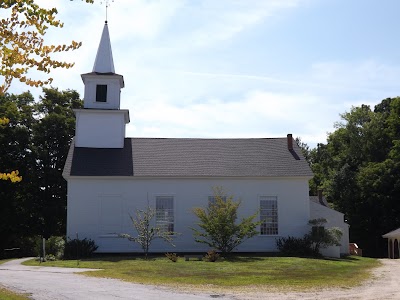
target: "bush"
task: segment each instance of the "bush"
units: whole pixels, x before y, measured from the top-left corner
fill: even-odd
[[[46,259],[48,254],[49,255],[50,255],[56,259],[61,259],[63,256],[64,251],[65,243],[64,237],[60,236],[53,236],[46,240],[45,245]],[[39,257],[43,256],[42,249],[43,245],[43,241],[41,237],[37,237],[35,241],[35,255]]]
[[[35,248],[36,242],[41,238],[37,236],[26,236],[12,235],[0,241],[0,259],[5,258],[9,258],[28,257],[36,255]]]
[[[52,254],[47,254],[46,257],[46,261],[55,261],[58,259]]]
[[[64,237],[58,236],[51,236],[46,242],[46,255],[51,255],[55,257],[57,259],[61,259],[63,256],[65,246],[65,242]]]
[[[175,253],[166,253],[165,256],[170,260],[174,262],[177,262],[178,258],[177,254]]]
[[[209,251],[208,251],[204,258],[206,261],[211,262],[215,262],[219,259],[220,255],[220,254],[215,251],[217,250],[211,250]]]
[[[301,238],[294,237],[288,236],[287,238],[283,237],[276,240],[276,245],[278,249],[283,255],[290,256],[303,256],[307,257],[312,256],[318,256],[319,253],[316,253],[313,249],[312,241],[309,236],[305,236]]]
[[[65,244],[64,255],[64,259],[75,259],[86,258],[91,257],[95,250],[96,251],[98,247],[93,240],[84,238],[86,239],[81,240],[79,239],[68,240]]]

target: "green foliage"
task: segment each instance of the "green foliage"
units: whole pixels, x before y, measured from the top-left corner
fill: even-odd
[[[40,238],[37,236],[33,236],[29,237],[22,235],[9,235],[4,237],[8,239],[6,244],[5,242],[3,248],[0,248],[0,257],[7,258],[27,257],[34,256],[38,253],[35,251],[37,242]],[[3,250],[4,249],[14,249],[12,250]]]
[[[65,243],[64,254],[64,259],[78,259],[91,257],[98,247],[93,240],[84,238],[83,240],[77,239],[69,240]]]
[[[60,236],[51,236],[46,242],[46,254],[54,256],[55,259],[60,259],[64,256],[65,241],[64,237]]]
[[[56,256],[52,254],[46,254],[46,261],[55,261],[59,258],[56,258]]]
[[[322,188],[334,208],[344,213],[350,225],[350,233],[351,241],[357,243],[363,250],[364,255],[383,257],[387,248],[381,235],[400,226],[400,204],[398,200],[400,196],[400,97],[383,99],[372,111],[368,105],[355,106],[350,111],[341,115],[342,121],[336,124],[336,130],[329,134],[327,144],[318,144],[317,148],[311,151],[311,166],[315,175],[312,181],[312,193],[316,193],[316,188]]]
[[[209,251],[208,251],[204,258],[205,261],[211,262],[215,262],[220,258],[220,254],[215,250],[211,250]]]
[[[154,217],[156,212],[154,208],[149,206],[144,210],[136,210],[135,216],[130,216],[131,222],[137,233],[136,237],[129,234],[123,233],[119,234],[119,237],[128,239],[128,240],[139,244],[144,252],[146,258],[147,258],[151,244],[153,240],[159,238],[163,240],[173,246],[173,237],[180,233],[172,232],[167,232],[163,230],[160,227],[152,225],[152,220]]]
[[[256,227],[261,223],[253,221],[257,217],[257,212],[249,217],[245,218],[242,218],[240,222],[237,222],[237,212],[240,205],[240,201],[234,201],[233,196],[227,196],[221,187],[216,187],[213,189],[215,202],[210,202],[207,208],[194,208],[193,212],[198,217],[199,221],[197,224],[200,229],[192,228],[196,242],[207,244],[207,245],[224,253],[229,253],[246,240],[258,234]]]
[[[340,241],[342,234],[341,230],[336,227],[328,228],[324,228],[327,221],[323,218],[318,219],[314,219],[309,221],[309,225],[312,226],[310,233],[305,236],[305,238],[310,240],[312,244],[313,253],[319,254],[321,248],[326,248],[330,246],[340,246]]]
[[[46,9],[37,4],[35,0],[1,0],[0,5],[3,19],[0,22],[0,76],[4,81],[0,86],[0,95],[4,94],[8,90],[14,78],[30,86],[35,87],[46,85],[52,83],[52,78],[43,78],[55,68],[71,68],[74,64],[61,61],[54,58],[57,53],[78,49],[82,44],[74,41],[67,45],[46,45],[44,37],[49,27],[54,29],[63,27],[63,23],[55,18],[58,12],[56,8]],[[42,73],[39,79],[30,78],[29,70],[35,70]],[[86,2],[94,2],[91,0],[86,0]]]
[[[315,252],[312,246],[312,239],[307,235],[301,238],[297,237],[287,236],[289,237],[283,237],[276,239],[276,244],[277,248],[281,254],[287,256],[310,257],[314,257],[319,256],[319,252]]]
[[[27,300],[31,299],[28,294],[23,294],[17,293],[13,291],[3,288],[5,287],[0,286],[0,299],[5,300]]]
[[[165,256],[170,260],[173,262],[177,262],[178,261],[178,257],[176,253],[166,253]]]
[[[286,256],[313,257],[317,257],[321,256],[320,249],[325,248],[331,246],[340,246],[340,241],[342,234],[341,230],[336,227],[328,228],[324,228],[327,221],[323,218],[318,219],[314,219],[309,221],[309,225],[312,227],[309,233],[300,238],[296,237],[283,237],[276,239],[276,244],[279,252]]]
[[[0,116],[6,116],[10,120],[6,126],[0,126],[0,142],[2,149],[0,156],[0,170],[7,173],[18,169],[23,180],[17,184],[13,184],[0,180],[0,237],[0,249],[8,248],[21,238],[38,235],[43,235],[47,238],[53,235],[61,235],[65,233],[66,211],[66,182],[62,176],[62,172],[71,141],[75,132],[75,117],[72,109],[81,108],[83,104],[76,91],[61,91],[52,88],[43,90],[43,94],[37,102],[29,92],[18,95],[8,94],[0,95]]]

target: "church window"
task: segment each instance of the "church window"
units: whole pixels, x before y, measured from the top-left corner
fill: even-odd
[[[171,234],[174,230],[174,197],[172,196],[156,196],[156,226],[160,228],[162,232],[171,232]]]
[[[278,202],[276,196],[259,196],[260,204],[260,219],[261,223],[260,228],[260,235],[278,235]]]

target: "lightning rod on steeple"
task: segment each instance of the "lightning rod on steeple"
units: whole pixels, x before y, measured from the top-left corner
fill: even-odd
[[[110,2],[109,0],[105,0],[107,1],[103,1],[99,3],[102,4],[104,3],[105,4],[106,14],[106,18],[105,22],[107,25],[108,19],[108,7],[110,6]],[[114,2],[114,0],[111,1]]]

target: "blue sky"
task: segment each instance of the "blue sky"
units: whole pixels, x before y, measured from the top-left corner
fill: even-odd
[[[400,1],[393,0],[159,0],[114,0],[109,7],[108,18],[116,72],[124,76],[126,87],[122,90],[121,107],[130,109],[131,122],[127,128],[127,137],[194,137],[211,138],[282,137],[290,133],[312,146],[326,142],[327,133],[334,131],[334,123],[340,121],[339,115],[360,104],[375,105],[385,98],[399,96],[400,70],[400,56],[397,23]],[[52,73],[54,87],[77,90],[83,96],[83,84],[79,75],[92,69],[105,18],[104,1],[89,5],[77,0],[39,0],[44,6],[57,6],[60,19],[65,23],[63,29],[48,31],[47,41],[54,43],[64,43],[71,40],[82,41],[84,45],[77,51],[62,55],[63,59],[76,62],[75,67],[69,70],[57,70]],[[28,88],[14,83],[9,92],[18,93]],[[29,89],[37,96],[41,90]]]

